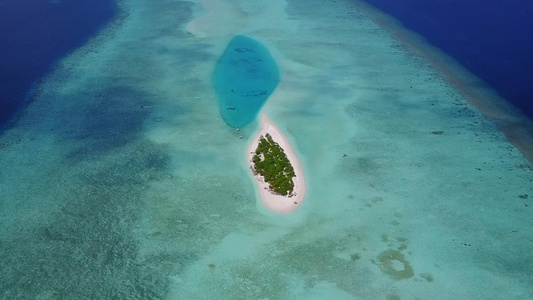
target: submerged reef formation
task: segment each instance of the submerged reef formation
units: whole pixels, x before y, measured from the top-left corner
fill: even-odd
[[[406,279],[410,278],[414,276],[414,272],[412,267],[401,252],[396,250],[389,249],[379,254],[377,258],[379,262],[373,261],[379,268],[383,273],[388,275],[392,278],[397,280]],[[425,280],[429,281],[428,279]]]

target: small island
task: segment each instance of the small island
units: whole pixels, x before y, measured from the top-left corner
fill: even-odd
[[[291,148],[287,140],[278,129],[273,122],[268,119],[265,114],[261,114],[261,128],[248,149],[248,159],[250,164],[250,168],[254,176],[262,202],[266,208],[279,213],[289,213],[300,205],[304,197],[305,191],[305,185],[302,170],[294,152]]]
[[[294,189],[294,183],[292,178],[296,176],[293,168],[283,149],[272,139],[271,135],[267,133],[265,136],[260,136],[259,143],[252,160],[254,173],[263,176],[264,179],[269,185],[270,190],[281,195],[287,196],[291,196]]]

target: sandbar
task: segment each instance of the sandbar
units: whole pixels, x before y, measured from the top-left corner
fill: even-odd
[[[186,26],[186,30],[193,35],[200,38],[213,37],[221,37],[230,34],[245,26],[242,23],[242,16],[239,16],[231,4],[220,0],[201,0],[202,5],[206,11],[206,14],[198,17],[190,21]]]
[[[269,186],[267,182],[264,181],[262,175],[254,174],[255,181],[263,204],[266,208],[278,213],[289,213],[296,209],[302,202],[304,198],[306,188],[302,169],[292,148],[286,138],[270,119],[263,113],[261,116],[260,121],[261,127],[258,133],[254,138],[247,151],[248,155],[247,156],[250,168],[252,171],[253,165],[252,158],[258,146],[260,138],[268,133],[272,138],[284,151],[293,167],[296,177],[293,178],[294,184],[293,196],[286,196],[275,194],[269,190]]]

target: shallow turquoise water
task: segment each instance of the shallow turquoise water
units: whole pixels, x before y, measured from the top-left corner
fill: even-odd
[[[226,49],[218,61],[213,76],[213,85],[217,94],[219,102],[220,112],[227,124],[233,127],[242,127],[252,122],[268,98],[272,93],[278,84],[280,79],[278,67],[267,48],[258,41],[246,36],[238,35],[231,40]]]
[[[202,16],[201,1],[163,1],[121,0],[124,18],[57,66],[57,70],[43,81],[36,97],[18,123],[0,136],[0,299],[467,299],[533,299],[533,276],[531,210],[533,173],[523,157],[483,115],[467,104],[463,96],[443,81],[426,60],[395,41],[350,0],[293,0],[219,1],[230,9],[201,22],[214,31],[198,37],[183,30],[189,21]],[[266,45],[282,71],[281,80],[262,108],[289,140],[303,167],[307,188],[304,203],[291,215],[268,214],[261,205],[245,155],[257,128],[255,120],[236,133],[221,116],[213,84],[213,70],[231,39],[239,34],[255,38]],[[273,21],[277,8],[284,12]]]

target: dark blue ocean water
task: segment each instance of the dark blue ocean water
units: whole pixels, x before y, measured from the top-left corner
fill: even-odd
[[[116,1],[114,0],[0,0],[0,130],[8,124],[13,119],[14,115],[24,107],[24,101],[35,82],[49,71],[56,61],[82,45],[117,14]]]
[[[399,20],[406,27],[422,35],[431,43],[455,58],[463,65],[494,88],[505,98],[521,109],[533,120],[533,1],[523,0],[502,1],[498,0],[364,0],[368,3]]]
[[[275,89],[280,80],[278,67],[267,48],[259,42],[251,38],[240,35],[234,37],[230,42],[218,61],[213,76],[213,85],[219,100],[220,113],[227,124],[235,128],[242,127],[254,121],[258,113],[268,98]]]

